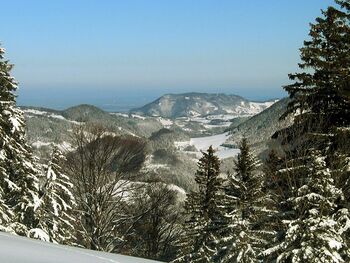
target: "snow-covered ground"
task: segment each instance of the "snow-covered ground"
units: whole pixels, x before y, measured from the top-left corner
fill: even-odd
[[[194,145],[198,150],[205,151],[211,146],[216,150],[216,153],[219,158],[222,159],[235,156],[239,153],[239,149],[236,149],[220,146],[228,139],[229,135],[228,133],[224,133],[222,134],[204,137],[195,138],[191,138],[190,143],[190,145]]]
[[[173,124],[174,122],[172,120],[160,117],[158,117],[157,120],[166,128],[170,128]]]
[[[51,145],[57,146],[61,151],[70,151],[74,150],[74,147],[68,142],[64,141],[60,143],[46,142],[42,142],[44,141],[37,140],[31,144],[33,148],[49,147]]]
[[[66,246],[58,245],[41,241],[39,241],[23,237],[14,236],[9,234],[0,232],[0,262],[13,263],[88,263],[154,263],[158,262],[144,259],[131,257],[108,253],[94,251]]]
[[[226,133],[210,136],[201,137],[195,138],[191,138],[190,141],[184,142],[175,142],[175,146],[180,150],[184,149],[187,146],[195,146],[195,148],[199,151],[205,151],[211,146],[213,147],[216,152],[216,155],[221,159],[223,159],[236,156],[239,152],[239,149],[229,148],[221,145],[225,143],[229,136],[229,135],[226,131]],[[202,156],[201,155],[198,151],[198,157]]]
[[[69,122],[77,125],[81,125],[83,123],[75,121],[66,119],[64,116],[52,113],[50,113],[46,111],[39,110],[33,109],[24,109],[23,112],[30,118],[34,116],[44,116]]]

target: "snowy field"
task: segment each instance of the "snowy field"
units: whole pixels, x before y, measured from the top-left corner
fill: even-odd
[[[211,145],[216,151],[217,156],[221,159],[223,159],[235,156],[239,153],[239,149],[235,149],[221,146],[224,142],[225,143],[229,136],[227,132],[222,134],[204,137],[195,138],[191,138],[190,142],[190,146],[191,145],[195,146],[198,150],[202,151],[206,151]]]
[[[13,263],[155,263],[159,261],[154,261],[120,255],[94,251],[66,246],[58,245],[41,241],[39,241],[23,237],[14,236],[9,234],[0,232],[0,256],[1,254],[0,262]]]

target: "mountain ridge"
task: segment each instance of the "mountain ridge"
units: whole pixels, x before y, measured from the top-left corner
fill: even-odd
[[[188,117],[193,117],[213,115],[224,114],[231,114],[236,117],[251,115],[254,115],[271,106],[277,100],[271,100],[260,102],[249,100],[239,95],[219,93],[207,93],[191,92],[189,93],[171,94],[166,94],[147,104],[141,107],[133,109],[129,112],[146,116],[171,118]]]

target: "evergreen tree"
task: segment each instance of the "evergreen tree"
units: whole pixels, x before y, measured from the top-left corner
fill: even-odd
[[[188,196],[185,208],[188,218],[184,225],[184,238],[180,243],[180,256],[173,262],[198,262],[200,263],[213,262],[213,256],[217,251],[217,239],[222,235],[221,231],[224,224],[224,213],[222,189],[222,181],[219,177],[220,171],[220,162],[217,156],[215,156],[213,148],[209,147],[208,151],[203,153],[203,157],[198,161],[198,168],[195,179],[198,186],[198,191],[192,193]]]
[[[273,187],[278,183],[277,172],[281,163],[281,160],[277,153],[273,148],[269,153],[267,158],[265,161],[263,169],[264,173],[266,177],[266,183],[265,181],[266,187]]]
[[[36,213],[39,203],[37,170],[34,165],[34,161],[28,145],[25,138],[25,130],[24,119],[22,113],[16,106],[16,98],[14,94],[17,88],[17,84],[13,77],[11,77],[10,72],[12,68],[11,64],[3,58],[4,49],[0,49],[0,151],[1,155],[0,160],[1,184],[3,201],[0,202],[1,210],[5,207],[11,214],[11,218],[4,221],[9,221],[8,226],[17,233],[23,235],[27,235],[29,230],[36,227],[38,220]]]
[[[42,196],[41,198],[42,204],[40,208],[40,224],[47,233],[50,241],[62,244],[72,244],[74,240],[74,225],[73,209],[75,205],[75,200],[72,191],[73,185],[70,181],[69,177],[65,175],[62,171],[61,165],[65,159],[64,156],[58,148],[54,146],[52,153],[50,162],[46,166],[44,170],[46,177],[42,189]]]
[[[349,0],[335,0],[342,8],[328,7],[323,13],[323,17],[316,18],[316,23],[311,25],[310,35],[311,39],[304,42],[304,46],[301,50],[301,62],[299,66],[302,72],[289,75],[291,79],[296,82],[285,87],[290,96],[291,100],[284,115],[294,115],[294,124],[283,131],[279,131],[280,137],[285,146],[288,163],[284,167],[304,167],[305,161],[312,150],[322,150],[324,156],[327,156],[326,161],[327,166],[331,169],[336,185],[344,189],[350,187],[349,174],[344,169],[339,171],[339,164],[349,158],[349,147],[345,147],[350,137],[350,101],[348,92],[350,88],[350,17]],[[300,170],[293,173],[289,168],[288,176],[303,178],[300,174],[304,174],[308,172]],[[302,183],[299,179],[294,178],[290,181],[293,187],[298,188]],[[343,138],[343,142],[339,144],[339,137]]]
[[[293,209],[298,216],[293,220],[289,224],[285,239],[281,244],[265,252],[266,255],[272,252],[278,253],[277,262],[345,262],[349,262],[350,251],[343,239],[344,228],[337,218],[337,206],[336,201],[344,198],[342,191],[335,186],[329,170],[326,166],[324,159],[316,153],[310,157],[310,162],[308,166],[309,174],[306,184],[299,188],[296,197],[292,197],[290,201],[293,205]]]
[[[350,102],[349,98],[350,70],[350,15],[349,0],[335,0],[341,8],[329,7],[322,12],[323,16],[316,19],[316,24],[311,24],[310,35],[310,40],[304,42],[304,46],[301,50],[300,73],[290,74],[290,79],[296,82],[285,87],[291,98],[288,108],[283,117],[293,115],[294,123],[289,127],[274,134],[282,143],[284,150],[284,161],[277,173],[279,183],[283,190],[279,197],[281,219],[297,222],[296,226],[303,226],[306,233],[315,227],[311,224],[317,221],[322,223],[325,218],[314,216],[311,223],[302,225],[299,221],[303,218],[296,208],[294,200],[300,197],[301,193],[310,180],[310,169],[315,171],[315,163],[310,161],[315,153],[325,162],[324,170],[329,169],[330,177],[334,187],[340,190],[344,197],[333,200],[331,196],[325,195],[335,204],[331,219],[342,225],[341,236],[336,240],[342,240],[341,247],[349,247],[349,229],[347,221],[350,201],[348,193],[350,185],[348,168],[350,159],[350,149],[349,145],[350,131]],[[285,243],[292,239],[290,226],[285,237]],[[328,250],[317,251],[327,259]],[[281,230],[285,229],[281,225]]]
[[[235,174],[229,177],[229,183],[226,190],[227,196],[228,214],[227,212],[228,223],[226,227],[225,235],[219,242],[223,248],[218,255],[218,262],[260,262],[259,255],[264,249],[274,236],[274,232],[267,228],[267,223],[263,221],[274,213],[272,202],[267,194],[263,190],[263,176],[256,171],[259,164],[258,160],[254,156],[251,151],[246,138],[243,138],[240,145],[240,152],[235,163]]]
[[[5,192],[9,183],[10,183],[9,178],[7,166],[9,161],[6,151],[6,148],[10,139],[9,137],[8,130],[9,123],[6,122],[7,118],[5,117],[7,105],[9,100],[14,100],[12,93],[16,87],[16,84],[10,76],[9,73],[12,67],[7,61],[4,61],[4,56],[5,50],[0,47],[0,226],[2,231],[6,230],[10,231],[9,226],[11,218],[13,215],[11,210],[9,206],[7,205],[5,197]]]
[[[327,10],[322,12],[324,16],[316,19],[316,23],[311,25],[310,35],[311,40],[304,42],[304,47],[300,49],[302,62],[298,65],[303,72],[288,75],[296,82],[285,87],[291,98],[286,115],[290,114],[299,113],[295,118],[294,125],[298,125],[303,127],[305,132],[315,131],[320,132],[328,132],[334,127],[339,127],[350,124],[349,113],[349,101],[346,97],[343,91],[349,89],[350,73],[350,59],[349,55],[350,45],[350,39],[349,10],[337,9],[330,6]],[[349,0],[336,2],[348,5]]]
[[[12,215],[10,209],[7,205],[5,201],[5,192],[6,185],[8,181],[8,176],[6,166],[8,159],[6,155],[5,148],[6,144],[8,140],[5,128],[5,124],[6,124],[3,120],[3,112],[5,108],[9,94],[2,91],[8,89],[12,90],[12,85],[15,85],[15,83],[9,84],[11,80],[8,72],[11,70],[11,65],[9,65],[7,61],[4,61],[4,49],[0,47],[0,227],[2,231],[8,229],[8,225],[10,222],[10,218]]]

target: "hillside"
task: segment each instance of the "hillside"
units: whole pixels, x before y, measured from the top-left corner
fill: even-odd
[[[256,147],[264,146],[277,126],[270,123],[278,124],[277,120],[285,106],[284,99],[274,104],[272,102],[260,103],[249,102],[239,96],[216,95],[191,93],[194,100],[201,98],[207,101],[215,99],[215,103],[220,102],[221,111],[216,111],[217,115],[170,118],[150,116],[144,116],[134,113],[114,113],[106,112],[94,106],[85,104],[72,107],[62,111],[43,108],[27,107],[22,107],[26,118],[28,139],[37,156],[46,158],[53,142],[63,150],[71,150],[71,136],[73,128],[88,122],[99,122],[108,128],[110,132],[120,135],[136,136],[144,139],[147,144],[147,159],[144,166],[144,180],[159,178],[164,182],[176,185],[187,190],[191,190],[193,183],[193,175],[196,169],[196,162],[201,155],[201,151],[213,145],[218,152],[219,157],[223,159],[233,157],[237,154],[237,144],[245,133]],[[267,108],[255,116],[251,117],[255,111],[260,112],[263,108]],[[182,95],[175,95],[179,101]],[[234,103],[233,107],[229,106],[230,101]],[[242,104],[250,106],[243,109]],[[229,137],[228,130],[233,136]],[[191,99],[182,98],[186,101]],[[178,173],[179,169],[183,172]]]
[[[167,94],[144,106],[130,111],[134,113],[147,116],[158,116],[167,118],[190,117],[196,117],[200,116],[229,114],[233,117],[252,115],[256,114],[260,112],[273,104],[275,101],[261,102],[256,102],[250,101],[242,97],[235,95],[218,94],[198,93],[186,93],[182,94]]]
[[[283,114],[286,109],[289,99],[285,97],[260,113],[237,125],[233,122],[227,130],[230,134],[230,138],[225,143],[231,145],[231,147],[236,148],[239,143],[244,136],[248,138],[249,142],[254,146],[256,151],[260,153],[265,150],[272,136],[275,131],[287,126],[292,121],[289,119],[283,120],[279,120],[280,116]]]
[[[70,144],[72,131],[74,128],[87,122],[99,123],[108,128],[110,132],[120,135],[125,135],[141,137],[148,137],[154,132],[164,127],[160,121],[150,118],[140,118],[134,116],[111,114],[91,105],[79,105],[62,111],[59,111],[45,108],[31,107],[22,107],[26,121],[26,125],[27,135],[29,142],[33,147],[36,152],[44,155],[48,152],[51,143],[55,143],[63,150],[70,150]]]

